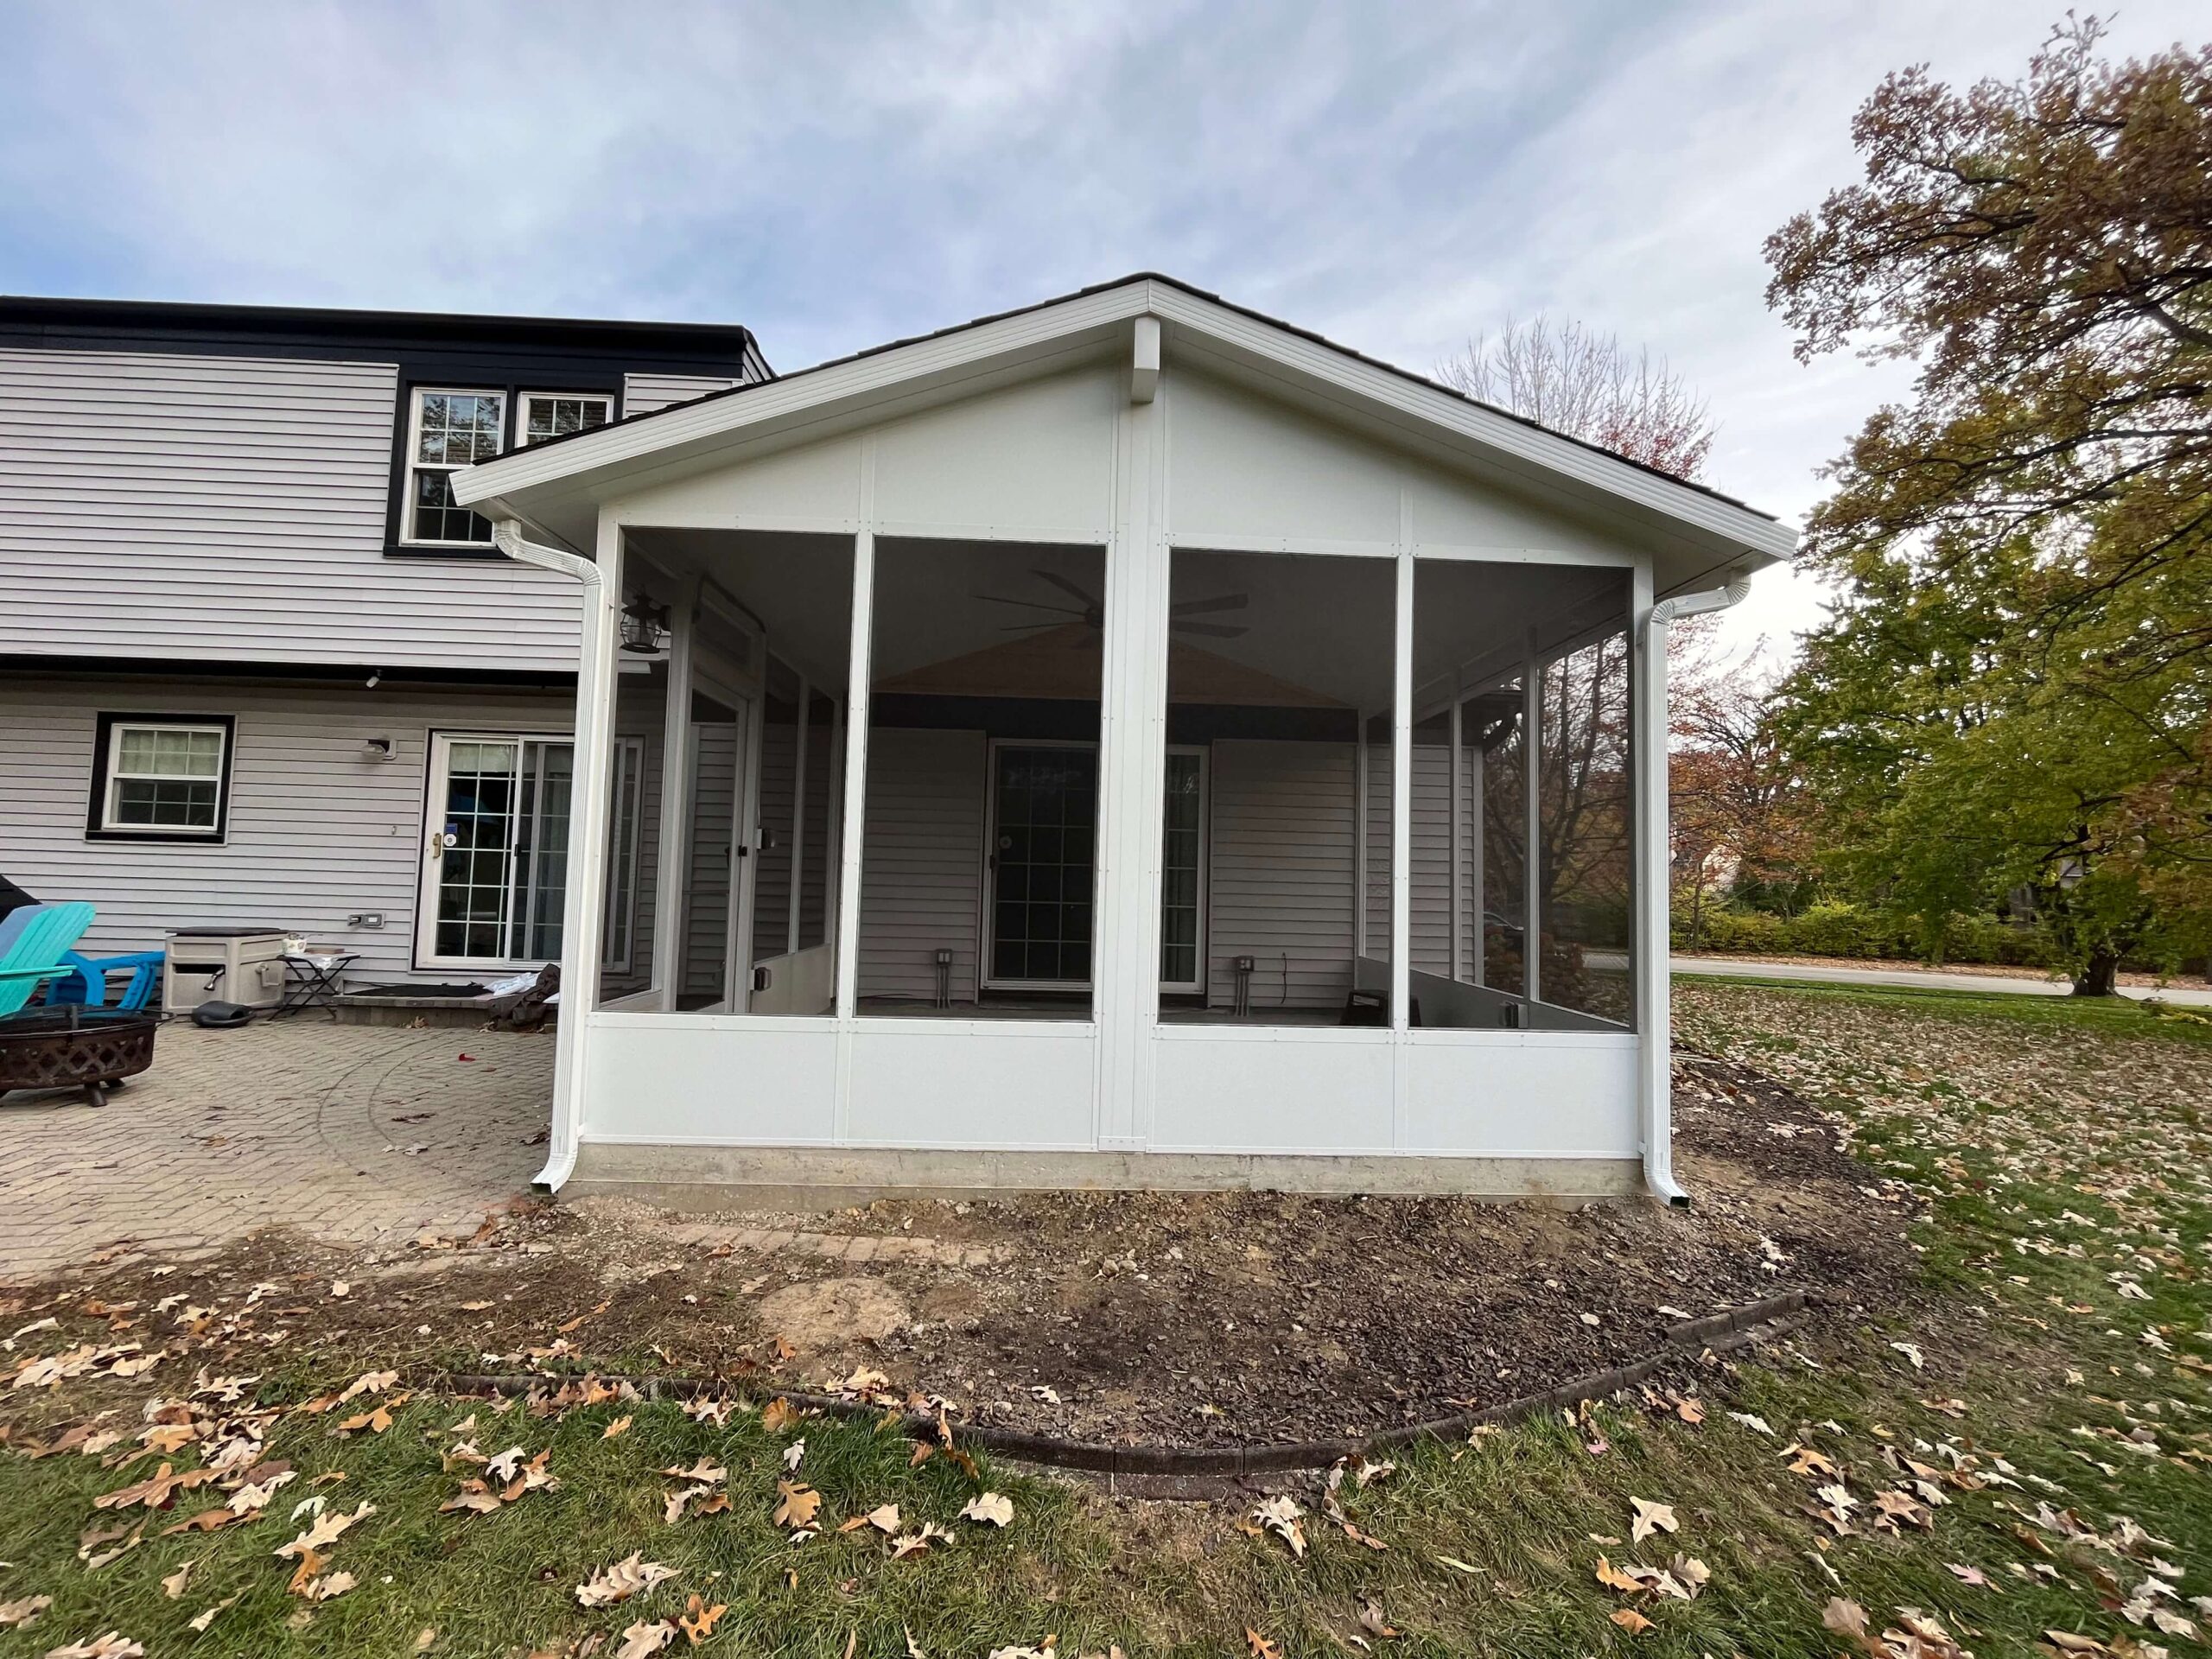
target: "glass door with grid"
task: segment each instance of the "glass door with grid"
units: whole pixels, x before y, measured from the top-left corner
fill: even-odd
[[[425,965],[503,967],[557,961],[561,949],[574,750],[570,741],[518,734],[442,734],[434,737],[429,783],[429,824],[416,956]],[[613,844],[614,867],[608,944],[611,952],[626,954],[635,874],[640,752],[634,739],[619,743]]]

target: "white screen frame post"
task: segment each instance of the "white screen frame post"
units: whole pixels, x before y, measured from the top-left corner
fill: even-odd
[[[875,533],[865,523],[855,534],[845,759],[842,778],[836,920],[836,1013],[840,1022],[850,1022],[857,1014],[858,949],[868,752],[875,553]],[[872,471],[872,451],[867,458]]]
[[[669,919],[655,927],[653,972],[659,1009],[670,1013],[677,1007],[690,893],[689,834],[692,815],[692,661],[699,583],[695,578],[680,603],[671,607],[670,650],[661,778],[657,913]]]

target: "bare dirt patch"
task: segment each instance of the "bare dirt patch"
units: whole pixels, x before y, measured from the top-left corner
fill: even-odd
[[[728,1377],[734,1391],[811,1389],[861,1369],[951,1401],[969,1421],[1092,1440],[1205,1445],[1355,1435],[1491,1405],[1656,1351],[1672,1324],[1798,1287],[1878,1306],[1911,1272],[1904,1191],[1847,1156],[1829,1119],[1781,1084],[1740,1065],[1688,1056],[1677,1070],[1677,1169],[1697,1198],[1687,1212],[1638,1200],[1575,1208],[1449,1198],[1309,1198],[1273,1194],[1052,1194],[985,1203],[886,1202],[832,1215],[666,1218],[638,1205],[541,1205],[493,1215],[473,1239],[427,1240],[398,1252],[350,1254],[280,1233],[261,1235],[211,1260],[179,1266],[129,1254],[0,1300],[0,1313],[174,1304],[148,1333],[176,1343],[177,1363],[214,1363],[226,1343],[255,1366],[376,1363],[464,1371],[598,1370]]]
[[[884,1281],[870,1277],[843,1277],[790,1285],[763,1296],[758,1307],[758,1320],[801,1355],[840,1351],[850,1344],[883,1341],[910,1324],[912,1317],[906,1298]]]

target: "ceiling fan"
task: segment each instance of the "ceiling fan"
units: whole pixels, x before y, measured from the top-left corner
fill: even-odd
[[[1074,606],[1005,595],[974,594],[979,600],[1077,618],[1088,629],[1103,632],[1103,602],[1068,579],[1045,569],[1033,569],[1032,574],[1080,603]],[[1189,620],[1196,616],[1244,609],[1250,601],[1248,593],[1236,593],[1177,602],[1171,607],[1170,628],[1177,632],[1221,639],[1234,639],[1249,632],[1246,626]],[[1001,632],[1037,631],[1066,626],[1059,621],[1039,620],[1006,625]]]

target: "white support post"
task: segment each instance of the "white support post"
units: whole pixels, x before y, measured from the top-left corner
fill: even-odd
[[[1472,835],[1470,840],[1470,885],[1474,918],[1469,982],[1479,987],[1486,983],[1487,906],[1486,899],[1486,753],[1478,741],[1469,755]]]
[[[845,753],[841,820],[841,850],[836,931],[836,1014],[841,1020],[851,1020],[856,1012],[858,961],[857,939],[860,912],[875,552],[874,531],[864,525],[855,536]]]
[[[688,899],[689,872],[688,847],[691,813],[690,687],[693,645],[696,626],[697,584],[695,581],[682,601],[671,608],[661,776],[657,890],[654,906],[653,982],[660,1009],[672,1012],[677,1005]]]
[[[1541,998],[1541,666],[1532,629],[1524,657],[1523,683],[1524,866],[1522,996],[1531,1006]]]
[[[844,842],[842,815],[844,772],[840,761],[844,748],[845,703],[842,696],[832,700],[830,726],[824,763],[829,797],[826,813],[827,844],[825,850],[825,912],[823,939],[832,942],[837,938],[842,883],[842,850]]]
[[[1391,805],[1390,960],[1390,1009],[1392,1030],[1402,1033],[1410,1028],[1410,817],[1413,699],[1413,628],[1415,566],[1410,549],[1402,547],[1395,562],[1396,581],[1394,671]]]
[[[1106,552],[1095,904],[1092,1016],[1098,1032],[1093,1135],[1101,1149],[1138,1150],[1150,1142],[1154,1030],[1158,1021],[1171,563],[1166,530],[1166,429],[1173,393],[1166,377],[1155,372],[1148,400],[1130,402],[1117,423],[1115,521]],[[1141,359],[1148,334],[1157,352],[1159,332],[1139,327],[1135,349]]]
[[[1455,677],[1447,727],[1447,766],[1449,783],[1448,831],[1449,977],[1460,983],[1465,982],[1464,936],[1465,930],[1465,890],[1464,887],[1464,776],[1462,696]]]
[[[1355,772],[1353,781],[1354,828],[1354,875],[1353,940],[1355,958],[1365,957],[1368,946],[1369,872],[1369,778],[1370,764],[1367,735],[1368,715],[1363,709],[1357,712],[1354,753]]]
[[[799,948],[804,859],[804,835],[805,796],[808,779],[809,711],[810,684],[804,672],[799,677],[791,830],[791,850],[788,893],[786,954],[796,954]]]

